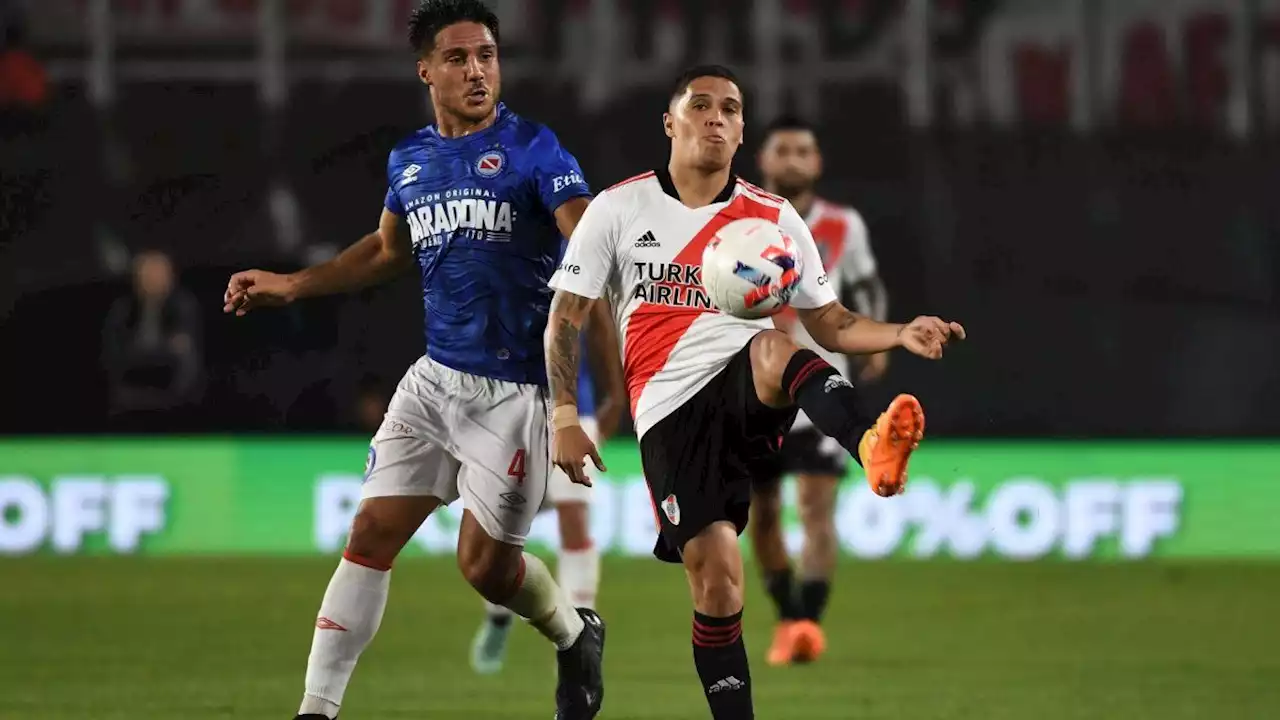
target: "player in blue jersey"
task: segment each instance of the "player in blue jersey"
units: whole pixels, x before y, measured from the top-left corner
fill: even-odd
[[[559,467],[553,467],[544,508],[554,507],[558,516],[560,546],[557,561],[557,580],[576,607],[594,608],[598,589],[600,557],[590,535],[589,511],[593,490],[591,486],[575,483]],[[585,368],[578,381],[578,410],[584,430],[595,443],[612,435],[619,425],[625,393],[620,366]],[[512,620],[511,610],[486,601],[486,615],[473,640],[470,661],[473,671],[482,674],[499,673],[504,662]],[[600,376],[605,391],[602,403],[597,403],[597,390],[592,376]]]
[[[425,0],[412,15],[409,33],[421,81],[428,86],[437,122],[402,141],[389,155],[387,196],[378,229],[330,261],[286,276],[254,269],[231,276],[223,308],[240,316],[256,308],[368,286],[417,264],[422,280],[427,352],[405,375],[371,444],[362,496],[343,557],[325,593],[316,623],[299,720],[335,719],[356,662],[378,628],[386,604],[391,563],[432,511],[461,497],[465,505],[456,558],[465,578],[484,598],[523,617],[558,647],[557,719],[572,720],[595,718],[602,704],[604,625],[593,610],[575,608],[541,561],[522,550],[530,525],[544,498],[550,473],[547,393],[543,346],[551,293],[545,288],[559,260],[562,238],[570,236],[590,201],[578,164],[547,128],[519,117],[499,103],[498,19],[480,0]],[[616,331],[606,302],[592,316],[589,342],[619,365]]]

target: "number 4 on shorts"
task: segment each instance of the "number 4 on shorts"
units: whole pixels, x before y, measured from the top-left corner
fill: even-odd
[[[522,485],[525,478],[525,457],[526,453],[524,449],[517,449],[511,461],[507,472],[508,476],[516,478],[518,485]]]

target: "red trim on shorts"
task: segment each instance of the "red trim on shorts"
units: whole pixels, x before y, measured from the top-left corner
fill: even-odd
[[[344,549],[343,558],[348,561],[378,571],[388,571],[392,568],[390,563],[384,564],[367,557],[352,552],[348,549]]]
[[[657,501],[655,498],[654,489],[647,476],[643,478],[647,487],[652,511],[653,513],[655,529],[660,536],[662,527]]]

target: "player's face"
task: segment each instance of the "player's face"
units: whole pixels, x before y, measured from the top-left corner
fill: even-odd
[[[812,189],[822,171],[821,157],[815,136],[808,130],[780,130],[772,133],[761,150],[759,158],[760,169],[767,183],[784,196],[791,197]]]
[[[168,294],[172,288],[174,280],[173,266],[166,256],[156,253],[143,253],[135,261],[135,286],[139,294],[146,297],[162,297]]]
[[[430,86],[434,105],[467,122],[481,122],[494,111],[500,93],[500,72],[497,44],[487,27],[480,23],[460,22],[443,28],[437,35],[432,53],[418,60],[418,73],[423,82]]]
[[[703,77],[692,80],[683,94],[673,100],[669,112],[664,115],[664,124],[667,135],[673,140],[673,156],[706,171],[718,171],[729,166],[736,151],[742,143],[744,126],[742,94],[737,85],[727,79],[715,77]]]

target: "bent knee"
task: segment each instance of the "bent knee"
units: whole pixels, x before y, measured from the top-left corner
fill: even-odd
[[[695,606],[701,612],[715,616],[728,616],[742,609],[743,603],[743,570],[740,560],[736,562],[727,557],[718,555],[703,558],[695,563],[688,563],[690,557],[686,554],[686,565]]]
[[[801,520],[805,527],[820,528],[829,528],[834,532],[834,519],[835,507],[834,498],[829,499],[825,498],[801,498],[798,504],[798,512]]]
[[[789,398],[782,389],[783,378],[789,362],[799,347],[787,334],[777,330],[767,330],[759,333],[752,340],[750,354],[755,385],[761,400],[769,404],[778,404],[789,403]]]
[[[346,548],[347,553],[365,560],[370,564],[389,567],[403,547],[416,531],[421,521],[414,522],[412,518],[386,516],[372,509],[361,508],[353,520]]]
[[[838,537],[834,523],[823,523],[805,525],[804,542],[807,549],[825,556],[835,554],[838,543]]]
[[[507,602],[518,588],[519,581],[521,548],[504,544],[492,539],[486,538],[480,541],[460,542],[457,554],[458,567],[465,580],[485,599],[498,604]]]
[[[717,617],[729,616],[741,610],[744,603],[743,583],[740,575],[727,572],[718,572],[714,573],[704,573],[695,579],[695,607],[702,613]]]

